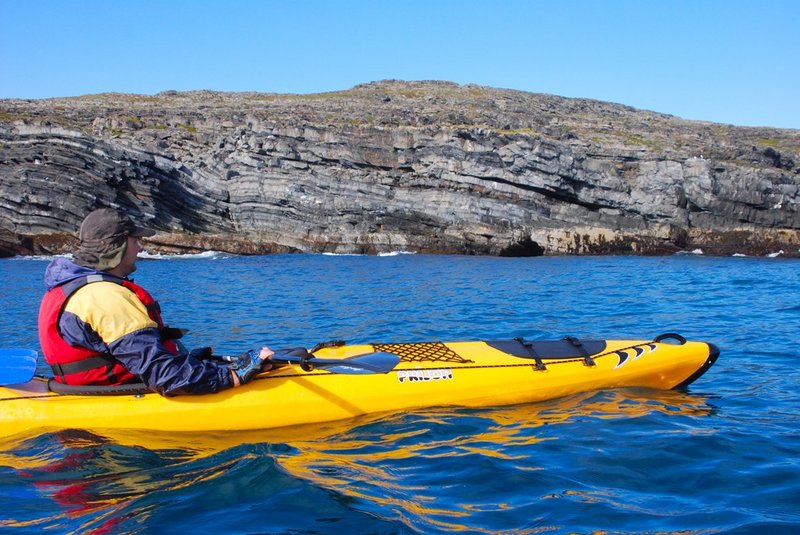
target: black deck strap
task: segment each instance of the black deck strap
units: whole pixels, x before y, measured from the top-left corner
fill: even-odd
[[[323,342],[316,344],[310,351],[310,353],[314,353],[319,350],[326,348],[330,348],[341,347],[347,343],[343,340],[330,340],[332,341]]]
[[[106,386],[92,385],[68,385],[60,383],[51,378],[48,381],[48,389],[55,393],[63,395],[99,396],[130,395],[141,395],[151,392],[144,383],[133,383],[121,385]]]
[[[112,366],[118,362],[112,356],[105,354],[91,357],[68,363],[56,363],[50,366],[54,374],[61,377],[68,375],[85,372],[97,368]]]
[[[564,338],[568,342],[577,349],[584,360],[584,365],[590,367],[596,365],[590,354],[586,349],[581,341],[576,338],[569,336]]]
[[[535,359],[535,370],[540,371],[546,371],[547,369],[540,356],[536,352],[531,342],[526,342],[523,338],[515,338],[514,340],[520,343],[525,349],[531,358]]]

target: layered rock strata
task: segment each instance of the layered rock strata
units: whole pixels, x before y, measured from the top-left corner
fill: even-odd
[[[213,249],[246,254],[297,251],[351,253],[398,251],[507,255],[568,254],[664,254],[700,248],[708,254],[767,254],[783,250],[786,256],[797,256],[800,245],[800,130],[740,127],[691,121],[614,104],[449,83],[383,81],[333,93],[313,95],[195,92],[167,92],[154,96],[108,94],[62,99],[0,100],[0,255],[50,253],[70,249],[77,224],[88,211],[103,206],[119,207],[162,232],[150,241],[149,248],[175,252]]]

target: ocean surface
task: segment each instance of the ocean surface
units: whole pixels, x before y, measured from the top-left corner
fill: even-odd
[[[553,339],[567,337],[648,339],[669,331],[719,345],[722,354],[713,368],[684,391],[617,390],[593,392],[542,403],[478,410],[435,408],[399,414],[385,414],[322,425],[246,433],[158,436],[114,436],[75,430],[14,437],[0,430],[0,530],[4,533],[551,533],[800,533],[800,261],[777,258],[711,258],[695,255],[658,258],[624,257],[499,258],[419,255],[367,256],[281,255],[250,257],[207,256],[140,260],[135,278],[160,300],[168,323],[190,329],[187,346],[213,345],[218,352],[238,352],[266,344],[276,348],[343,339],[351,343],[522,338]],[[38,347],[35,326],[46,259],[0,259],[0,347]]]

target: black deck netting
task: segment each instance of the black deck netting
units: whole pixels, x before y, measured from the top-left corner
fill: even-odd
[[[469,363],[474,361],[465,359],[440,342],[432,342],[430,343],[406,343],[384,344],[371,344],[376,351],[392,353],[400,357],[402,362],[420,362],[427,361],[442,362]]]

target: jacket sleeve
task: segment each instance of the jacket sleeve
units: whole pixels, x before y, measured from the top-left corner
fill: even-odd
[[[128,289],[111,282],[97,282],[80,289],[68,302],[60,323],[65,340],[103,352],[107,352],[120,361],[127,370],[136,375],[151,389],[164,395],[212,393],[234,386],[229,369],[217,361],[199,360],[188,355],[173,355],[164,347],[156,323],[148,316],[146,308]]]
[[[229,369],[223,365],[213,360],[199,360],[189,355],[173,355],[163,346],[158,328],[146,328],[126,335],[108,345],[112,354],[130,372],[139,376],[148,387],[164,395],[213,393],[234,386]]]

